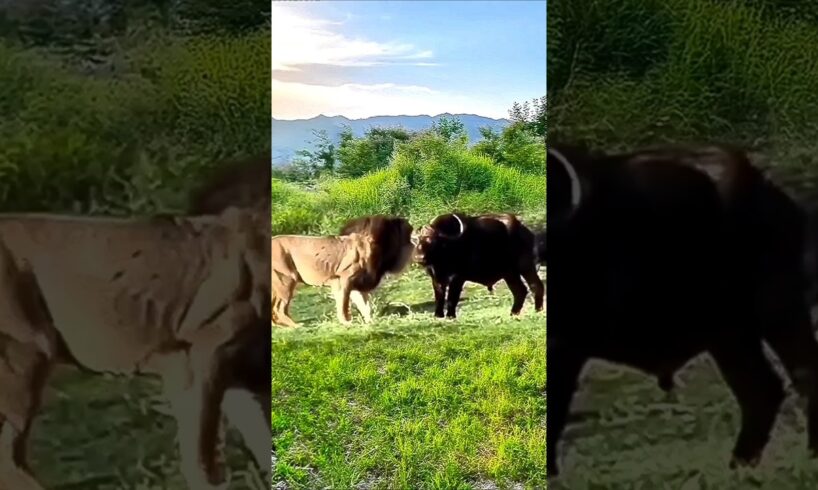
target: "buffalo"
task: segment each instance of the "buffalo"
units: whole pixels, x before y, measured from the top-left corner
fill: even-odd
[[[528,291],[521,278],[525,279],[534,296],[536,311],[542,311],[545,286],[537,273],[534,238],[534,234],[512,214],[489,214],[472,217],[459,213],[440,215],[421,229],[417,242],[415,256],[416,261],[423,266],[432,279],[435,298],[435,317],[443,317],[445,304],[447,317],[454,318],[464,283],[468,281],[484,285],[491,291],[495,283],[504,279],[514,297],[511,314],[516,315],[521,311]]]
[[[807,398],[808,448],[818,455],[818,343],[812,333],[807,305],[804,266],[805,215],[799,206],[750,162],[744,151],[726,146],[657,147],[627,153],[607,154],[573,146],[553,145],[548,150],[549,186],[545,257],[549,270],[550,314],[547,345],[549,375],[547,379],[547,464],[549,477],[558,474],[557,449],[581,372],[588,359],[595,358],[626,365],[658,377],[664,390],[672,388],[672,374],[697,355],[709,353],[741,407],[741,425],[729,466],[758,464],[785,395],[781,380],[764,354],[761,342],[766,342],[778,356],[798,392]]]

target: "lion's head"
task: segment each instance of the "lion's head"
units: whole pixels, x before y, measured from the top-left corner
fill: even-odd
[[[414,248],[412,241],[412,234],[413,228],[405,218],[380,215],[355,218],[344,225],[340,232],[341,236],[356,233],[372,237],[372,262],[373,274],[366,283],[357,285],[363,290],[375,289],[385,274],[397,274],[403,271],[410,263]]]

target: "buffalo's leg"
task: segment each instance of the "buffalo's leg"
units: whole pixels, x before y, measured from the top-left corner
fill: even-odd
[[[532,268],[524,270],[523,274],[522,274],[531,291],[534,296],[535,307],[535,311],[540,311],[543,309],[544,299],[544,285],[537,272],[536,267],[532,267]]]
[[[585,358],[559,348],[549,346],[547,350],[547,359],[549,375],[546,382],[547,404],[546,416],[547,420],[547,472],[549,477],[558,475],[559,469],[557,461],[558,449],[558,444],[565,427],[571,402],[577,387],[580,373],[585,363]]]
[[[460,300],[461,295],[464,284],[464,282],[460,277],[455,277],[450,282],[448,290],[446,318],[456,318],[456,309]]]
[[[369,301],[369,293],[355,290],[350,291],[350,299],[362,316],[365,323],[370,323],[372,319],[371,310],[371,305]]]
[[[443,282],[438,280],[433,277],[432,279],[434,291],[435,303],[435,316],[439,318],[444,317],[444,308],[445,300],[447,289],[447,285]]]
[[[511,315],[518,315],[523,307],[527,293],[527,290],[519,275],[512,275],[505,278],[505,280],[513,296],[513,303],[511,311]]]
[[[760,339],[740,338],[723,342],[712,350],[711,353],[728,385],[736,398],[741,410],[741,428],[734,449],[730,467],[745,466],[755,466],[759,461],[764,448],[767,443],[779,409],[785,395],[781,381],[764,355]]]
[[[813,456],[818,456],[818,344],[812,331],[809,310],[805,307],[795,305],[788,310],[771,316],[765,325],[765,338],[780,359],[799,394],[807,399],[808,446]]]

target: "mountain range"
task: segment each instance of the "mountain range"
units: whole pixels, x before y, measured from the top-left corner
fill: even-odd
[[[330,116],[320,115],[310,119],[288,120],[279,120],[272,117],[272,160],[274,165],[288,163],[297,151],[312,148],[311,142],[314,138],[313,131],[325,130],[332,141],[337,144],[340,139],[340,134],[344,126],[349,126],[356,137],[361,137],[370,127],[400,127],[414,131],[427,129],[443,117],[454,117],[462,122],[472,144],[481,139],[479,127],[487,126],[499,131],[509,124],[508,119],[496,119],[470,114],[452,114],[446,113],[434,116],[423,115],[417,116],[398,115],[394,116],[376,116],[360,119],[350,119],[343,116]]]

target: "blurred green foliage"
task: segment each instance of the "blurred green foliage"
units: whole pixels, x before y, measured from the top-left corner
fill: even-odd
[[[219,161],[260,153],[269,147],[270,124],[269,65],[270,36],[267,4],[245,1],[230,7],[207,1],[170,2],[166,0],[125,2],[92,2],[44,0],[36,2],[10,2],[0,15],[0,141],[0,211],[45,211],[102,214],[140,214],[183,210],[187,192]]]

